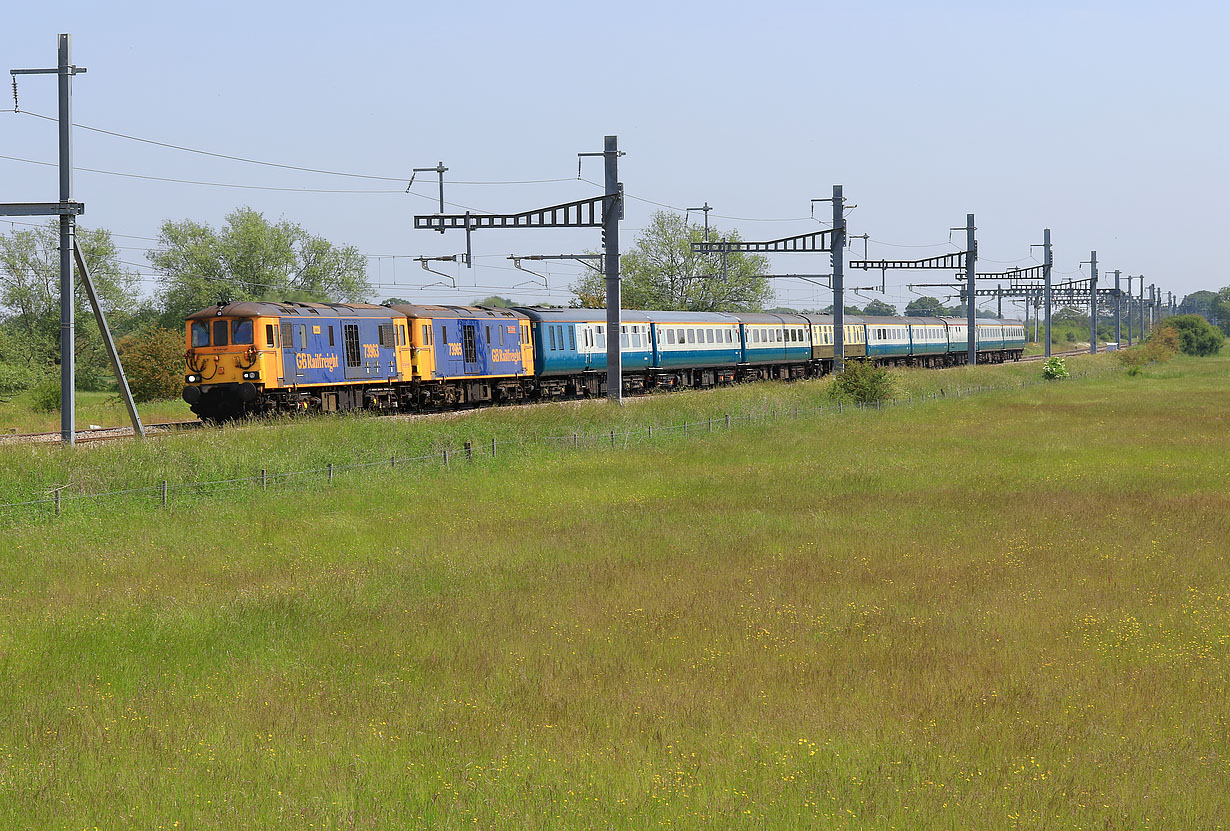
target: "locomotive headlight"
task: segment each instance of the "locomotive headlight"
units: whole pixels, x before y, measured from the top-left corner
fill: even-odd
[[[254,371],[244,372],[243,371],[242,376],[244,380],[255,380],[259,379],[259,373]]]
[[[187,383],[195,383],[200,380],[199,376],[194,374],[186,375],[185,379]]]

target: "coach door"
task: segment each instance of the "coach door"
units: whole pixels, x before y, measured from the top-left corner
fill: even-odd
[[[468,375],[480,374],[481,370],[478,355],[477,332],[477,323],[468,321],[462,321],[461,325],[464,366],[464,373]]]

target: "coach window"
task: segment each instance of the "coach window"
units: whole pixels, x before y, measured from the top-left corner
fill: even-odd
[[[596,326],[596,345],[598,349],[605,349],[606,345],[606,340],[605,331],[603,326]]]
[[[549,325],[548,329],[549,341],[549,349],[552,351],[556,351],[555,334],[554,327]]]
[[[668,344],[675,344],[675,333],[673,329],[667,329],[666,331]]]
[[[228,321],[224,320],[215,320],[213,326],[213,346],[223,346],[228,345]]]
[[[575,327],[569,325],[568,329],[569,341],[569,346],[572,351],[576,351]]]

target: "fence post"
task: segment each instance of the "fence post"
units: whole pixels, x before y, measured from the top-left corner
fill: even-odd
[[[168,480],[163,480],[161,484],[161,506],[166,507],[168,503]]]
[[[707,421],[708,431],[710,433],[712,433],[712,417],[708,417]]]
[[[497,440],[494,436],[491,441],[491,454],[493,459],[497,456]]]
[[[443,462],[446,469],[449,465],[449,455],[448,448],[443,448]]]
[[[843,405],[841,400],[838,400],[838,409],[839,415],[843,410]]]
[[[651,441],[652,440],[653,434],[653,426],[651,422],[648,426],[648,437]]]
[[[611,448],[615,447],[615,432],[612,428],[610,431],[610,438]]]
[[[396,456],[395,454],[390,457],[390,464],[391,468],[395,468],[396,464]]]
[[[578,433],[574,432],[572,437],[573,441],[574,450],[579,450],[579,438]]]
[[[464,450],[466,457],[467,462],[473,462],[473,451],[472,444],[469,440],[464,443]]]
[[[61,514],[61,493],[59,487],[53,491],[55,517],[56,515],[58,518]]]
[[[689,425],[686,419],[683,425],[683,435],[686,437],[688,433],[688,427]]]
[[[262,468],[260,472],[261,485],[262,489],[267,489],[267,474],[266,469]]]

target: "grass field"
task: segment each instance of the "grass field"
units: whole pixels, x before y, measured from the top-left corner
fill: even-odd
[[[0,433],[24,433],[56,431],[60,429],[60,411],[40,412],[33,407],[30,392],[0,397]],[[77,391],[76,423],[79,430],[86,430],[92,425],[103,427],[126,426],[130,424],[127,412],[118,394],[111,392],[89,392]],[[173,400],[148,402],[138,405],[138,411],[143,422],[163,422],[196,418],[183,401]]]
[[[385,469],[302,486],[199,496],[159,509],[148,500],[76,505],[61,518],[8,526],[0,566],[0,828],[690,828],[1219,828],[1230,824],[1230,568],[1230,359],[1180,359],[1135,378],[1117,373],[879,410],[806,416],[613,451],[516,451],[479,464]],[[416,450],[465,437],[518,437],[788,408],[822,400],[825,385],[798,383],[641,400],[613,413],[601,403],[495,411],[424,421],[342,419],[214,432],[72,451],[0,447],[2,486],[12,493],[57,480],[90,490],[128,478],[201,477]],[[903,374],[911,393],[1036,376],[1037,365]],[[1109,365],[1101,356],[1069,362],[1076,368]]]

